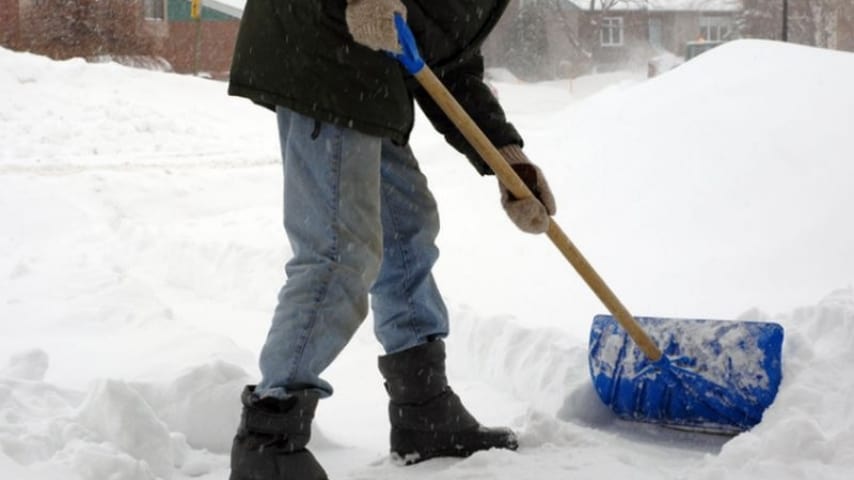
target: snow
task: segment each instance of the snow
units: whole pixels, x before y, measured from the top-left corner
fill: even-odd
[[[551,478],[844,479],[854,468],[854,376],[854,249],[851,136],[854,125],[854,55],[759,41],[728,43],[651,80],[627,73],[543,84],[495,83],[508,114],[527,139],[526,151],[546,171],[558,200],[558,221],[633,313],[657,316],[779,321],[786,329],[781,390],[762,422],[751,431],[732,438],[680,432],[615,420],[597,399],[588,373],[587,338],[591,317],[604,309],[544,238],[518,234],[500,211],[494,179],[481,179],[419,116],[412,142],[440,205],[442,258],[435,272],[453,315],[448,364],[453,385],[483,424],[508,424],[520,432],[521,450],[484,452],[467,459],[441,459],[401,468],[388,460],[385,396],[375,364],[379,349],[368,320],[327,375],[337,393],[320,405],[312,445],[332,478]],[[28,480],[81,479],[89,480],[218,479],[227,477],[229,444],[238,420],[241,385],[258,380],[256,363],[289,252],[280,227],[281,174],[273,115],[244,100],[227,97],[223,83],[76,60],[61,62],[0,49],[0,413],[0,477]]]
[[[206,6],[235,17],[240,18],[245,7],[246,0],[204,0],[203,3]]]
[[[247,0],[213,0],[217,3],[224,4],[236,9],[242,10],[245,6]]]

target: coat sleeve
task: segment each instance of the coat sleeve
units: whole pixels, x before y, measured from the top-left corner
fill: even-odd
[[[437,70],[436,74],[452,94],[497,148],[512,144],[523,146],[523,140],[513,125],[508,122],[501,106],[484,79],[484,62],[482,56],[479,52],[454,65]],[[457,150],[465,155],[481,175],[489,175],[493,172],[422,87],[415,85],[414,92],[415,99],[436,130],[444,136],[447,142]]]

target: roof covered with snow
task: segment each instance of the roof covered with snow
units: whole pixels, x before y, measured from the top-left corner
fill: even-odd
[[[203,0],[203,5],[205,6],[238,18],[242,16],[242,13],[245,6],[246,0]]]

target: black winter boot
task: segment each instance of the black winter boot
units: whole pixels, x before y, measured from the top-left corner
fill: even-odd
[[[445,372],[445,346],[443,341],[437,340],[404,351],[379,357],[379,368],[386,381],[385,385],[390,397],[389,412],[391,427],[391,454],[409,465],[435,457],[466,457],[478,451],[496,448],[515,450],[518,446],[515,434],[508,428],[488,428],[481,426],[462,404],[460,399],[447,384]]]
[[[254,395],[254,386],[247,386],[241,396],[243,411],[240,424],[234,440],[231,455],[231,471],[230,480],[327,480],[327,475],[311,453],[305,448],[310,438],[311,424],[319,397],[316,392],[308,391],[295,392],[287,399],[266,398],[260,399]]]

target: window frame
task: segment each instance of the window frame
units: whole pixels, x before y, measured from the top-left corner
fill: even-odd
[[[167,21],[167,12],[168,8],[167,4],[167,0],[142,0],[142,15],[144,20],[149,21]],[[157,5],[161,6],[158,11]],[[154,16],[159,14],[162,16]]]
[[[727,17],[713,16],[701,16],[699,24],[699,35],[704,41],[711,42],[720,42],[728,40],[733,31],[733,20]]]
[[[610,16],[601,18],[600,27],[600,45],[603,47],[622,47],[624,44],[624,19],[620,16]],[[618,37],[616,42],[614,37]]]

